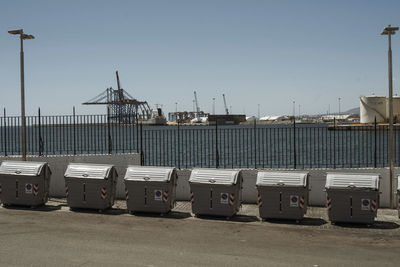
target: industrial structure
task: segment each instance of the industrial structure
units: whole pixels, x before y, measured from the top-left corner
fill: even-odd
[[[125,123],[133,123],[137,120],[145,121],[151,119],[152,115],[152,111],[146,101],[139,101],[135,99],[127,92],[121,88],[119,78],[118,71],[116,71],[117,84],[118,88],[117,91],[111,87],[107,89],[97,96],[81,104],[86,105],[107,105],[110,122]]]
[[[206,113],[200,109],[196,91],[194,91],[193,108],[193,112],[184,111],[182,112],[175,111],[168,114],[169,121],[173,121],[186,123],[199,124],[203,124],[216,125],[214,124],[223,125],[237,125],[246,121],[246,116],[241,114],[230,114],[227,104],[225,94],[222,94],[224,106],[224,114],[212,114]],[[215,102],[213,102],[213,109],[215,112]],[[212,99],[215,101],[215,98]]]
[[[184,122],[189,122],[192,120],[198,118],[196,117],[203,118],[209,116],[207,115],[209,114],[202,111],[198,112],[186,111],[178,111],[176,112],[169,112],[168,115],[168,119],[169,121]]]
[[[181,111],[169,112],[168,115],[168,119],[169,121],[173,121],[187,123],[189,122],[194,123],[202,123],[206,122],[206,118],[207,118],[209,114],[201,110],[199,104],[196,91],[194,91],[193,107],[194,111]]]
[[[383,96],[378,96],[373,95],[369,96],[364,96],[360,97],[360,123],[374,123],[375,119],[377,123],[385,122],[389,122],[389,102],[387,97]],[[400,116],[400,96],[393,96],[393,119],[394,123],[399,122]]]
[[[229,115],[229,113],[226,102],[225,94],[223,94],[224,107],[226,115]]]

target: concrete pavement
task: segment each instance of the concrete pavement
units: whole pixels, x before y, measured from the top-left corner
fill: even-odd
[[[45,208],[34,209],[22,208],[0,208],[0,266],[168,266],[353,266],[398,266],[400,262],[400,223],[395,210],[380,210],[376,225],[370,227],[359,225],[332,225],[327,222],[325,208],[310,208],[306,219],[298,224],[288,221],[260,221],[257,216],[257,207],[253,205],[244,205],[239,215],[228,221],[223,218],[204,217],[200,218],[191,217],[189,202],[180,202],[171,214],[164,216],[153,214],[130,215],[126,213],[124,201],[118,201],[113,209],[102,214],[88,210],[77,212],[69,211],[64,199],[52,199]]]

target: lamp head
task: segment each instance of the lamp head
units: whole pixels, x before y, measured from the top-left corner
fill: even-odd
[[[22,39],[26,40],[27,39],[32,39],[36,38],[32,35],[22,34]]]
[[[393,27],[390,25],[388,25],[388,26],[384,28],[381,34],[382,35],[394,35],[397,30],[399,30],[399,27]]]
[[[23,30],[21,29],[17,29],[19,30],[12,30],[8,31],[9,34],[13,34],[14,35],[19,34],[23,34]]]

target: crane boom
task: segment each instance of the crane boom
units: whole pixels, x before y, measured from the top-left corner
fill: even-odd
[[[118,88],[119,101],[122,102],[123,98],[122,91],[121,92],[120,82],[119,78],[118,71],[116,71],[117,84]]]
[[[196,91],[194,91],[194,95],[196,108],[196,112],[199,113],[200,112],[200,108],[198,102]]]
[[[229,115],[229,113],[226,102],[225,95],[226,94],[223,94],[223,98],[224,104],[226,115]]]

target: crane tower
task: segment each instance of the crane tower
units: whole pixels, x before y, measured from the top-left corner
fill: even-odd
[[[151,118],[152,111],[146,101],[139,101],[134,98],[120,86],[120,82],[118,72],[116,70],[117,85],[119,89],[115,90],[111,87],[107,89],[97,96],[81,104],[84,105],[107,105],[109,112],[109,117],[112,122],[125,123],[134,123],[138,119],[143,120],[147,120]]]

